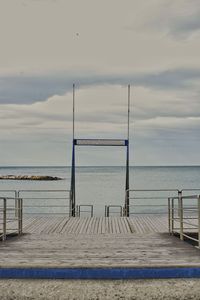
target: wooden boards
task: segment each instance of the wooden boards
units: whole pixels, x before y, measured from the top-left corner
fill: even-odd
[[[0,244],[0,268],[34,268],[38,267],[45,268],[88,267],[155,267],[185,266],[187,267],[194,266],[200,266],[200,250],[166,233],[160,233],[159,231],[167,231],[167,218],[162,216],[139,216],[132,218],[108,217],[110,218],[100,217],[89,218],[47,217],[42,216],[40,217],[24,217],[24,235],[12,238]]]
[[[163,266],[167,267],[174,266],[200,266],[200,251],[194,247],[186,243],[181,241],[177,238],[164,233],[153,233],[144,235],[134,234],[92,234],[94,235],[82,234],[77,235],[71,234],[66,235],[48,234],[25,234],[24,236],[10,239],[5,242],[0,244],[0,267],[34,268],[38,267],[46,268],[85,267],[158,267]]]
[[[126,234],[137,233],[141,234],[153,232],[168,232],[167,221],[167,216],[155,216],[157,215],[149,216],[144,216],[136,216],[131,218],[121,217],[95,217],[91,218],[89,217],[82,218],[54,217],[50,216],[46,217],[43,216],[39,217],[24,217],[24,232],[30,233],[41,234],[72,234],[76,235],[81,234],[85,235],[98,234]]]

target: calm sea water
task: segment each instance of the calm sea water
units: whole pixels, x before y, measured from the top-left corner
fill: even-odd
[[[125,167],[78,167],[76,170],[76,196],[77,204],[93,204],[95,215],[103,215],[105,205],[124,205],[125,189]],[[191,167],[130,167],[130,188],[137,189],[189,189],[200,188],[200,166],[193,166]],[[41,190],[45,189],[56,190],[61,190],[70,189],[70,167],[0,167],[0,174],[3,175],[9,174],[18,175],[48,175],[61,177],[65,179],[58,181],[14,181],[0,180],[0,190]],[[159,200],[150,200],[151,204],[160,203],[166,203],[166,200],[157,199]],[[28,193],[24,193],[24,198],[34,198],[34,194],[30,192]],[[50,199],[49,204],[60,204],[59,200]],[[146,192],[135,195],[139,198],[147,196]],[[133,202],[139,204],[144,200],[138,199]],[[32,199],[25,203],[36,203],[36,200]],[[1,195],[12,195],[7,192],[1,192]],[[170,193],[164,193],[162,198],[166,198]],[[66,204],[68,201],[61,199],[62,203]],[[62,198],[59,193],[55,194],[56,196]],[[173,196],[176,192],[172,192]]]

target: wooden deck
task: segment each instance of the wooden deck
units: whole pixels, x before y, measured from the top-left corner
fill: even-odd
[[[87,217],[83,218],[51,217],[53,216],[45,217],[44,216],[38,217],[24,218],[24,233],[41,234],[64,234],[66,235],[71,234],[76,235],[81,234],[85,235],[102,234],[128,234],[135,233],[142,234],[156,232],[168,232],[167,216],[151,215],[146,216],[136,216],[132,218],[121,217],[111,217],[107,218],[103,217],[97,217],[89,218]]]
[[[200,266],[200,250],[172,236],[167,233],[167,221],[166,217],[160,216],[138,216],[134,218],[121,218],[117,217],[103,218],[68,218],[48,217],[24,218],[24,230],[25,234],[20,237],[14,237],[0,244],[0,267],[30,268],[39,267],[45,268],[54,267],[60,268],[71,267],[141,267]]]

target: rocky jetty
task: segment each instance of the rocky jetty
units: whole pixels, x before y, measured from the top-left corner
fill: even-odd
[[[36,175],[0,175],[0,180],[32,180],[49,181],[58,180],[62,180],[62,178],[58,177],[48,176],[44,175],[46,176]]]

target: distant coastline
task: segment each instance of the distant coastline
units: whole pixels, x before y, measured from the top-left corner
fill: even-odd
[[[0,180],[32,180],[49,181],[62,180],[63,178],[51,176],[43,175],[0,175]]]

